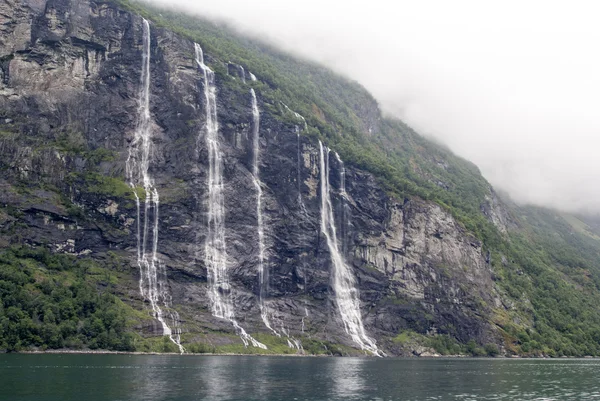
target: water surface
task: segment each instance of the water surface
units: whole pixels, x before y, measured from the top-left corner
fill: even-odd
[[[554,400],[600,400],[600,360],[587,360],[428,359],[324,358],[217,356],[131,355],[58,355],[50,354],[22,355],[0,354],[0,400],[80,400],[85,401],[108,400],[268,400]]]

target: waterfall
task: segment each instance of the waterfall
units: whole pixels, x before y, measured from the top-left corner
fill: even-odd
[[[265,269],[265,254],[264,233],[262,207],[262,184],[259,177],[259,155],[260,112],[258,108],[256,95],[254,89],[251,89],[253,122],[252,127],[253,153],[253,163],[252,167],[253,181],[256,191],[256,199],[257,227],[259,254],[258,259],[259,293],[259,306],[262,320],[266,327],[279,337],[280,335],[277,331],[273,329],[269,319],[268,307],[265,303],[265,296],[268,295],[268,275]]]
[[[346,210],[347,206],[346,199],[347,201],[346,182],[346,174],[345,167],[338,153],[334,152],[336,159],[340,166],[340,191],[339,189],[342,204],[340,216],[341,220],[341,224],[340,226],[341,230],[342,248],[342,253],[343,255],[347,253],[347,244],[345,240],[346,236]]]
[[[262,199],[263,193],[260,178],[259,162],[260,158],[259,136],[260,132],[260,111],[258,107],[256,94],[253,88],[250,90],[252,101],[251,105],[253,117],[252,131],[253,145],[253,168],[252,166],[253,182],[256,190],[257,202],[257,228],[259,251],[259,266],[258,270],[259,276],[259,306],[262,320],[266,327],[276,336],[281,337],[280,333],[274,329],[270,321],[270,314],[268,306],[265,302],[265,298],[268,294],[268,273],[265,268],[264,220],[262,210]],[[287,338],[287,345],[292,348],[303,351],[301,343],[290,335],[288,331],[281,325],[281,331]]]
[[[303,122],[304,130],[308,130],[308,126],[306,120],[303,116],[296,112],[290,109],[285,103],[281,102],[281,103],[285,108],[288,111],[293,114],[296,118],[297,119],[302,121]],[[299,131],[296,132],[299,133]]]
[[[344,200],[347,197],[345,185],[345,179],[346,175],[345,168],[341,159],[338,153],[334,152],[337,161],[340,165],[341,166],[340,171],[340,194]]]
[[[304,335],[305,329],[305,319],[309,316],[307,307],[305,307],[305,316],[302,317],[301,322],[301,331]],[[306,284],[306,278],[305,280],[305,286]]]
[[[300,340],[295,339],[294,337],[290,335],[289,330],[288,330],[282,326],[281,329],[282,333],[287,337],[287,344],[289,348],[295,349],[301,352],[302,353],[304,353],[304,350]]]
[[[360,300],[354,277],[350,268],[345,262],[339,248],[333,210],[330,193],[329,172],[329,157],[330,149],[326,147],[319,141],[320,151],[321,211],[321,230],[325,236],[332,263],[332,280],[336,303],[346,332],[359,347],[380,357],[380,352],[377,347],[374,340],[368,337],[364,329],[360,309]],[[341,188],[341,193],[345,197],[345,188]]]
[[[302,195],[302,182],[301,175],[302,169],[302,148],[300,134],[300,129],[296,124],[295,131],[297,135],[297,182],[298,200],[298,204],[303,215],[308,219],[308,212],[304,203]],[[295,117],[304,123],[304,130],[307,132],[308,128],[305,118],[298,113],[291,110],[286,104],[282,103],[287,110],[293,113]],[[307,275],[306,262],[301,256],[302,264],[302,269],[304,281],[304,293],[306,296],[307,288]],[[309,317],[307,304],[307,300],[304,299],[305,316],[302,317],[301,324],[301,331],[304,335],[305,329],[305,319]]]
[[[297,137],[297,175],[298,197],[298,202],[303,213],[305,216],[307,213],[306,208],[303,201],[301,193],[301,149],[300,132],[300,128],[296,125],[295,130]],[[308,131],[308,126],[306,120],[303,116],[296,112],[290,109],[285,103],[281,102],[281,103],[287,111],[293,114],[295,118],[303,122],[305,132],[307,129]]]
[[[255,75],[251,72],[249,70],[249,74],[251,81],[257,81],[257,79]]]
[[[166,308],[171,319],[176,325],[179,320],[179,316],[176,311],[170,308],[171,298],[168,289],[165,266],[158,260],[159,212],[159,193],[149,172],[151,157],[152,137],[150,107],[150,48],[151,42],[149,22],[143,18],[143,45],[141,79],[141,85],[138,97],[138,120],[133,140],[128,150],[128,157],[126,163],[126,173],[136,201],[137,255],[137,262],[140,272],[140,279],[139,283],[140,293],[150,303],[154,317],[161,323],[163,334],[169,337],[172,342],[177,345],[182,354],[184,350],[180,343],[180,332],[176,326],[174,334],[167,322],[161,304]],[[145,195],[143,213],[138,190],[140,186],[144,189]]]
[[[195,59],[204,77],[205,113],[206,118],[205,131],[205,139],[208,151],[209,166],[208,185],[208,230],[205,245],[205,262],[207,270],[209,289],[209,297],[211,304],[212,314],[216,317],[230,321],[240,336],[245,346],[252,345],[266,350],[265,345],[257,341],[244,330],[235,320],[231,296],[225,237],[225,212],[223,188],[223,159],[219,144],[218,134],[219,128],[217,116],[217,106],[215,76],[213,71],[204,64],[203,52],[199,44],[195,44]]]
[[[240,64],[239,68],[241,79],[244,84],[246,83],[245,72],[244,68]]]
[[[300,135],[300,131],[297,125],[296,127],[297,139],[297,180],[298,202],[301,211],[304,216],[308,218],[308,212],[304,203],[302,195],[302,181],[301,176],[302,160],[302,156]],[[308,271],[306,267],[306,262],[303,256],[301,256],[301,269],[304,280],[303,287],[304,295],[306,296],[307,290],[307,275]],[[302,318],[301,323],[301,331],[304,335],[305,327],[305,319],[309,317],[307,303],[307,301],[305,297],[304,302],[304,306],[305,314]]]

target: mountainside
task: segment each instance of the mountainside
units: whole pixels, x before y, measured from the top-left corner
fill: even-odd
[[[155,351],[404,355],[453,354],[600,355],[600,238],[592,221],[539,208],[521,207],[501,198],[481,176],[477,167],[419,136],[404,123],[382,117],[375,100],[357,84],[204,20],[124,1],[60,0],[0,0],[0,345],[0,349],[67,348]]]

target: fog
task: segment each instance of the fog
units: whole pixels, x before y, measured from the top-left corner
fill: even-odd
[[[373,0],[369,1],[313,0],[286,2],[281,0],[200,2],[196,0],[168,0],[169,4],[206,16],[227,21],[244,33],[264,38],[285,50],[323,64],[365,86],[378,100],[385,111],[401,118],[421,133],[445,144],[457,154],[477,164],[486,178],[496,187],[505,191],[516,201],[552,207],[567,211],[600,212],[600,160],[597,156],[600,143],[600,25],[597,20],[600,10],[593,2],[513,1],[492,2],[472,1],[407,1]]]

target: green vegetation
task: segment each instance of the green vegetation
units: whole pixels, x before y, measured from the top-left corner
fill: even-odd
[[[90,269],[95,268],[96,262],[65,255],[56,255],[44,250],[21,247],[4,250],[0,255],[0,350],[16,351],[34,348],[43,349],[53,349],[64,348],[79,349],[83,348],[125,351],[136,350],[135,343],[137,336],[130,331],[130,321],[133,310],[108,291],[98,291],[98,288],[90,283]],[[101,275],[107,276],[106,269]],[[104,286],[110,286],[110,280]]]
[[[89,192],[110,197],[125,197],[129,195],[133,198],[133,193],[131,188],[123,180],[98,174],[89,174],[83,179],[88,185],[87,189]]]
[[[504,331],[503,336],[512,352],[530,355],[571,356],[600,355],[600,250],[597,241],[587,235],[573,230],[571,225],[558,214],[541,208],[525,207],[514,211],[520,213],[523,229],[510,235],[511,242],[492,258],[500,286],[514,300],[516,309],[495,321]],[[516,324],[524,317],[529,320],[528,324]],[[501,263],[503,255],[507,263]]]
[[[136,333],[134,327],[151,319],[147,311],[137,311],[114,295],[122,291],[124,277],[130,277],[129,264],[111,251],[101,260],[62,254],[53,254],[44,248],[12,247],[3,250],[0,254],[0,351],[17,351],[59,349],[82,349],[136,352],[179,353],[178,347],[165,336],[143,337]],[[297,354],[297,350],[290,348],[285,338],[262,333],[255,334],[255,338],[268,346],[268,350],[246,347],[234,334],[216,333],[219,337],[230,339],[230,344],[215,346],[202,342],[186,343],[186,350],[191,353],[252,354]],[[318,355],[353,355],[356,350],[333,343],[301,338],[306,353]]]
[[[455,338],[445,334],[428,335],[423,335],[410,330],[405,330],[391,340],[395,344],[410,349],[418,346],[431,348],[439,354],[443,356],[456,356],[460,355],[467,356],[480,357],[484,356],[493,357],[497,356],[500,352],[496,344],[489,343],[482,347],[476,341],[471,340],[464,344],[459,343]]]
[[[259,81],[249,83],[257,90],[270,112],[291,125],[300,123],[282,106],[282,102],[306,118],[309,129],[302,134],[319,139],[337,151],[346,163],[373,173],[390,193],[403,197],[415,196],[436,202],[449,211],[472,232],[487,243],[501,241],[498,233],[480,212],[480,207],[489,191],[489,186],[475,165],[454,155],[448,150],[420,136],[406,124],[398,120],[380,117],[378,105],[374,98],[357,83],[339,76],[317,64],[297,59],[268,45],[236,34],[227,26],[187,15],[168,9],[163,9],[129,0],[111,0],[117,4],[142,15],[158,25],[169,29],[200,44],[207,55],[220,60],[229,60],[240,65],[257,76]],[[227,75],[225,68],[219,62],[212,66],[222,84],[232,87],[240,86],[240,82]],[[368,128],[364,120],[380,120]],[[374,132],[369,134],[370,127]]]
[[[393,343],[403,346],[407,345],[410,342],[416,342],[420,343],[424,341],[425,336],[418,334],[411,330],[405,330],[392,339]]]
[[[86,185],[85,189],[88,192],[108,197],[125,198],[131,200],[135,200],[135,195],[136,193],[140,200],[144,200],[146,195],[144,188],[140,187],[133,189],[122,179],[120,178],[111,177],[96,173],[88,173],[84,175],[75,175],[75,180],[82,180]]]
[[[600,220],[591,220],[532,207],[509,207],[516,228],[503,235],[480,212],[491,189],[476,166],[452,154],[449,150],[422,137],[401,121],[380,117],[377,103],[362,87],[315,64],[296,59],[260,42],[239,36],[225,26],[168,10],[160,9],[126,0],[111,0],[116,4],[141,14],[155,22],[201,44],[220,83],[232,91],[247,90],[228,75],[224,65],[213,60],[230,60],[255,74],[259,81],[249,82],[259,94],[268,112],[290,127],[299,123],[283,104],[304,116],[309,127],[302,134],[323,141],[338,152],[347,164],[373,173],[389,193],[399,198],[419,198],[435,202],[453,215],[462,226],[483,242],[485,252],[489,251],[497,286],[511,305],[497,308],[489,321],[497,327],[504,347],[509,354],[563,356],[600,355]],[[165,337],[144,338],[133,333],[133,325],[150,317],[125,304],[114,295],[124,273],[113,264],[65,255],[54,255],[45,250],[26,248],[9,248],[0,253],[0,349],[15,350],[34,348],[94,348],[156,352],[177,352],[177,348]],[[26,194],[36,184],[57,194],[65,193],[54,185],[72,184],[82,191],[105,197],[135,199],[134,193],[118,172],[112,174],[100,168],[101,163],[115,160],[115,153],[105,149],[90,150],[81,132],[71,127],[62,127],[50,138],[0,131],[0,144],[8,149],[17,138],[35,154],[57,151],[59,156],[78,156],[86,166],[60,183],[43,179],[18,182],[18,190]],[[413,342],[433,348],[442,355],[458,354],[493,357],[503,351],[495,344],[460,343],[447,333],[430,336],[406,330],[391,340],[395,345],[405,346]],[[217,346],[200,343],[186,345],[189,352],[256,352],[232,340],[232,344]],[[302,339],[307,353],[343,355],[352,352],[339,345]],[[258,339],[268,345],[270,353],[291,353],[285,339],[259,334]],[[185,197],[184,184],[175,181],[164,196],[167,203]],[[56,202],[65,207],[69,216],[83,218],[82,210],[63,196]],[[18,218],[21,211],[5,204],[0,211],[0,219],[10,216]],[[138,198],[145,199],[144,189],[135,188]],[[399,304],[410,301],[401,298],[388,301]],[[0,172],[10,168],[0,161]]]
[[[192,353],[239,354],[282,355],[299,355],[299,350],[289,347],[287,338],[263,333],[256,333],[252,335],[256,340],[267,346],[266,350],[250,346],[246,348],[237,336],[228,334],[221,334],[222,339],[228,337],[231,342],[227,344],[215,346],[200,342],[190,344],[186,346],[186,351]],[[360,355],[361,353],[355,349],[327,341],[320,341],[303,337],[298,339],[301,343],[305,354],[314,355],[331,355],[335,356]]]

